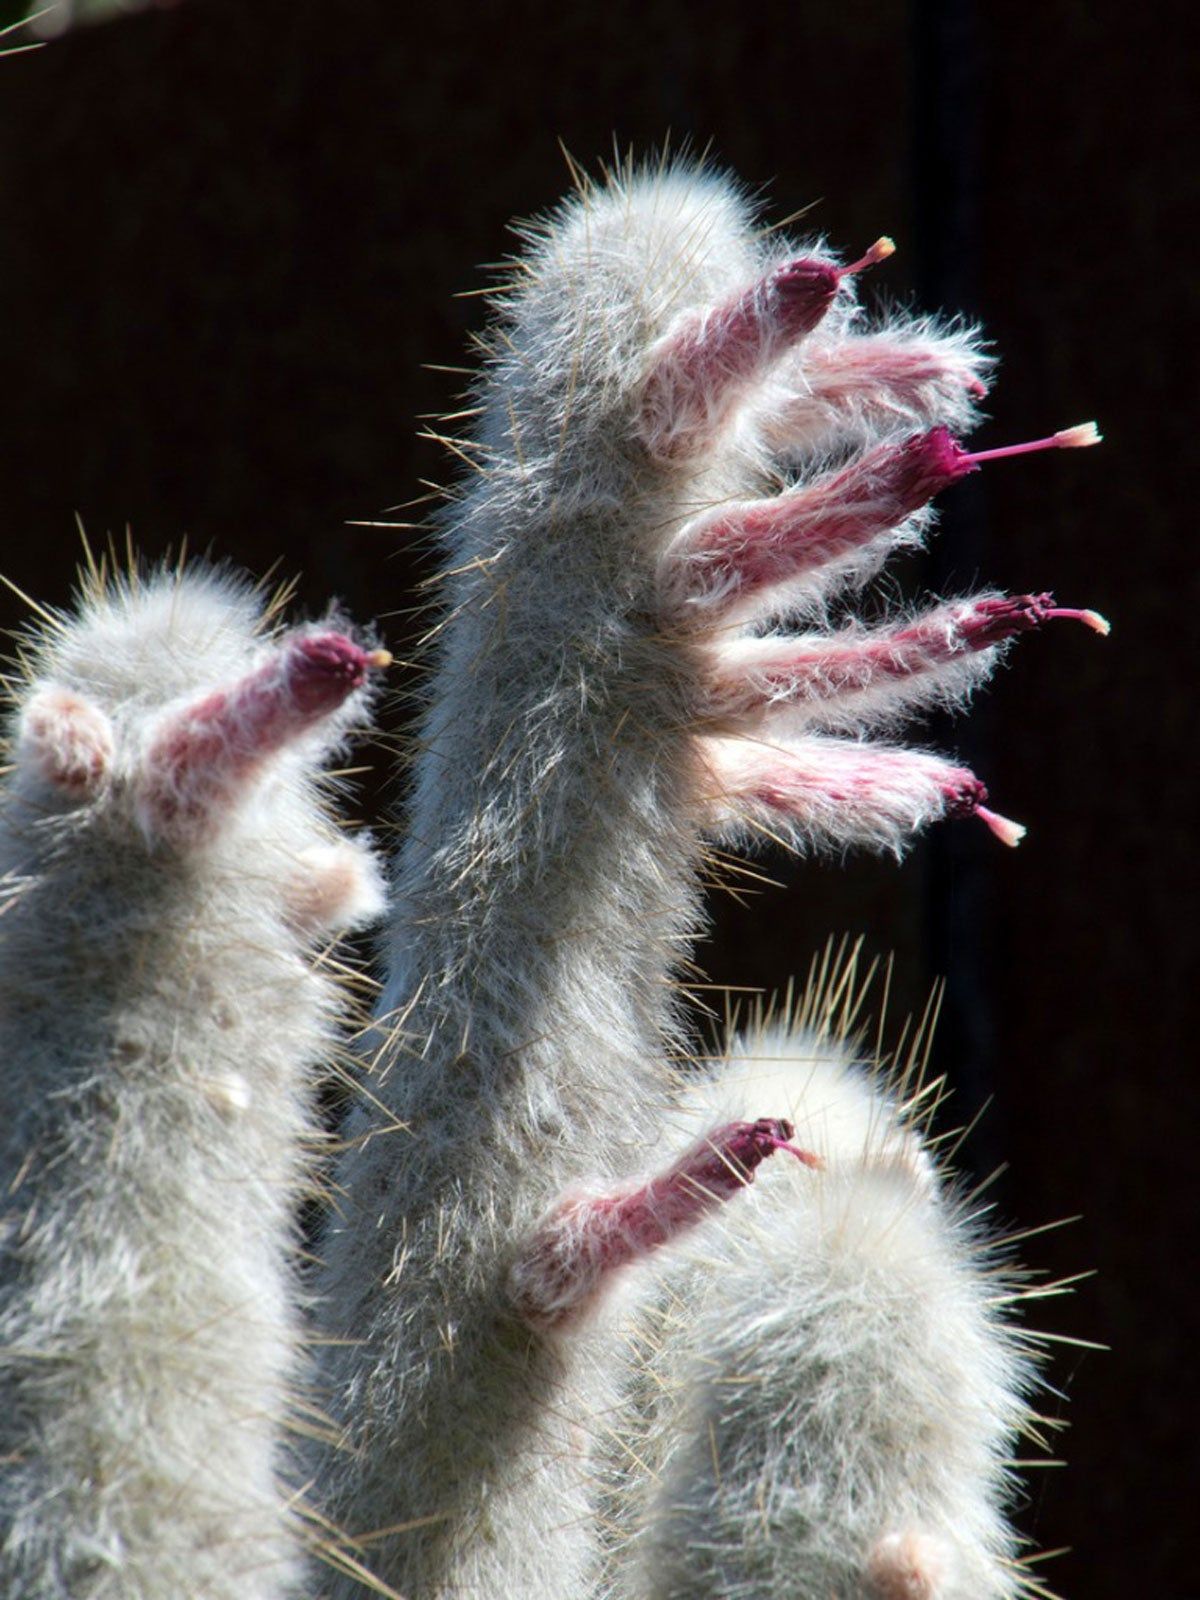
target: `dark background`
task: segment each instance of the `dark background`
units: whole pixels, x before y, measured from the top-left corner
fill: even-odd
[[[945,495],[942,536],[913,581],[949,592],[981,580],[1017,591],[1046,588],[1114,619],[1108,643],[1064,625],[1022,643],[1010,669],[967,721],[935,732],[986,777],[998,808],[1031,826],[1017,853],[967,823],[945,826],[904,864],[765,865],[781,884],[743,905],[719,896],[703,961],[715,983],[778,987],[833,930],[864,934],[870,951],[896,951],[892,1015],[919,1004],[936,974],[949,983],[937,1065],[953,1075],[961,1119],[995,1097],[965,1156],[978,1177],[1009,1161],[992,1190],[1001,1217],[1027,1227],[1080,1210],[1083,1220],[1021,1247],[1047,1279],[1095,1268],[1071,1297],[1036,1308],[1039,1325],[1112,1345],[1109,1355],[1062,1348],[1051,1378],[1070,1401],[1069,1472],[1033,1471],[1022,1522],[1039,1545],[1074,1549],[1045,1567],[1045,1580],[1077,1600],[1200,1595],[1189,1527],[1195,1484],[1196,867],[1193,666],[1200,601],[1183,459],[1194,432],[1197,213],[1187,5],[1013,5],[675,0],[440,6],[409,20],[385,1],[197,0],[75,33],[0,66],[0,569],[39,600],[65,604],[79,550],[73,518],[155,554],[181,538],[262,572],[281,555],[311,611],[337,593],[359,617],[390,612],[384,632],[402,653],[422,554],[411,534],[359,527],[448,473],[416,418],[453,405],[455,379],[421,364],[462,364],[464,334],[481,319],[479,266],[506,252],[505,222],[550,204],[567,185],[558,135],[581,160],[687,137],[765,191],[773,217],[818,200],[811,222],[851,252],[886,230],[901,250],[869,287],[984,319],[1004,362],[980,446],[1036,436],[1095,415],[1108,436],[1104,449],[1001,464]],[[15,624],[22,608],[6,596],[0,623]]]

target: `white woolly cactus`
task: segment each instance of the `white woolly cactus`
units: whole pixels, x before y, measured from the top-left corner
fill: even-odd
[[[304,1535],[286,1439],[289,1427],[309,1426],[294,1268],[297,1200],[314,1167],[312,1088],[345,1000],[313,942],[381,910],[381,890],[369,851],[337,831],[314,782],[325,759],[364,712],[369,672],[386,658],[350,640],[335,621],[281,635],[258,593],[222,574],[191,571],[107,581],[93,568],[75,615],[45,614],[13,696],[14,758],[0,803],[0,857],[7,893],[0,947],[0,1593],[28,1600],[278,1600],[299,1591]]]
[[[959,700],[993,668],[1011,635],[1063,615],[1104,631],[1103,619],[1036,596],[975,595],[877,626],[831,619],[830,605],[928,529],[930,497],[997,451],[971,456],[951,436],[972,426],[990,366],[971,330],[920,319],[866,324],[855,302],[856,274],[891,251],[883,240],[852,266],[756,229],[750,206],[724,177],[682,166],[588,181],[545,223],[531,228],[483,347],[479,440],[455,446],[473,468],[444,518],[446,615],[432,634],[433,667],[403,856],[376,1072],[337,1178],[345,1198],[322,1246],[332,1389],[345,1438],[327,1465],[331,1511],[384,1580],[414,1600],[625,1593],[649,1596],[1005,1596],[1013,1586],[999,1459],[1022,1412],[1019,1372],[958,1219],[897,1113],[836,1056],[826,1060],[816,1109],[795,1074],[735,1073],[681,1143],[673,1061],[682,1047],[670,976],[698,922],[697,872],[706,839],[765,834],[811,849],[867,844],[898,853],[930,821],[975,813],[1010,844],[1022,830],[986,809],[983,784],[951,760],[866,738],[921,704]],[[694,1239],[667,1281],[703,1283],[662,1362],[668,1401],[645,1422],[630,1418],[618,1325],[658,1284],[658,1264]],[[636,1526],[609,1566],[604,1455],[614,1428],[627,1443],[622,1473],[645,1470],[633,1441],[644,1426],[671,1431],[653,1443],[659,1486],[623,1484]],[[726,1363],[748,1374],[747,1411],[729,1410],[692,1382]],[[823,1141],[818,1110],[827,1091],[845,1108],[849,1142]],[[931,1365],[953,1356],[959,1409],[930,1392]],[[687,1559],[678,1547],[707,1526],[721,1557]],[[776,1274],[754,1274],[756,1237],[791,1263]],[[1090,425],[1021,449],[1094,443]],[[742,1193],[772,1155],[761,1198]]]
[[[624,1600],[830,1600],[954,1600],[1017,1594],[1030,1580],[1004,1516],[1013,1439],[1036,1426],[1023,1398],[1031,1384],[1030,1338],[1007,1320],[1005,1308],[1021,1287],[1005,1275],[1004,1252],[982,1236],[980,1203],[946,1188],[920,1132],[943,1085],[925,1080],[923,1025],[900,1067],[857,1064],[848,1033],[864,999],[851,961],[829,965],[828,955],[798,1014],[756,1027],[714,1071],[684,1086],[674,1137],[683,1140],[765,1103],[784,1110],[795,1138],[820,1161],[815,1173],[775,1161],[738,1202],[721,1208],[644,1277],[642,1309],[630,1336],[629,1396],[608,1453],[609,1593]]]

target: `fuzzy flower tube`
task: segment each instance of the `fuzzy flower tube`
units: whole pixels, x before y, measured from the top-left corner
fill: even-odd
[[[948,1512],[922,1478],[903,1502],[842,1530],[838,1555],[817,1560],[786,1522],[767,1533],[801,1573],[795,1589],[763,1587],[761,1570],[678,1577],[640,1524],[627,1543],[649,1567],[602,1569],[607,1446],[636,1386],[618,1353],[623,1319],[646,1314],[661,1264],[738,1224],[760,1172],[786,1171],[775,1228],[814,1241],[804,1197],[827,1193],[827,1218],[858,1205],[919,1210],[903,1184],[865,1174],[838,1191],[841,1146],[821,1150],[805,1098],[772,1080],[684,1122],[675,1070],[685,1044],[671,978],[700,922],[698,877],[706,842],[774,837],[807,851],[866,845],[898,855],[931,822],[975,816],[1010,844],[1021,829],[988,808],[982,780],[948,758],[868,737],[923,705],[960,702],[988,675],[1013,637],[1061,618],[1103,630],[1103,619],[1038,596],[971,595],[872,626],[830,610],[930,527],[929,499],[983,462],[959,444],[984,390],[989,365],[970,331],[921,319],[866,325],[855,301],[858,276],[892,251],[883,239],[852,264],[760,231],[738,190],[718,175],[683,167],[589,181],[528,238],[483,342],[479,439],[454,445],[471,466],[443,521],[445,615],[436,628],[373,1076],[350,1127],[321,1285],[332,1340],[326,1376],[345,1437],[326,1465],[330,1511],[383,1582],[414,1600],[562,1599],[630,1585],[639,1595],[817,1595],[832,1574],[846,1595],[942,1593],[902,1579],[911,1549],[938,1551]],[[954,1462],[972,1474],[984,1555],[942,1563],[1000,1595],[997,1454],[1021,1408],[1003,1349]],[[805,1343],[834,1278],[819,1265],[777,1308]],[[636,1514],[691,1536],[703,1513],[697,1472],[681,1499]],[[732,1322],[746,1290],[747,1246],[721,1246],[740,1267],[708,1285]],[[658,1461],[685,1461],[690,1413],[679,1412],[674,1447],[655,1444]],[[909,1404],[915,1332],[895,1373],[894,1404]],[[740,1452],[747,1505],[772,1464]],[[913,1257],[947,1237],[922,1219],[904,1249]],[[1038,442],[1042,449],[1094,443],[1087,426]],[[783,1417],[788,1401],[768,1383],[754,1403]],[[837,1518],[838,1486],[825,1483],[815,1515]],[[786,1383],[791,1353],[765,1352],[765,1369]],[[970,1251],[949,1250],[970,1301]],[[840,1396],[837,1427],[855,1429],[854,1404]],[[726,1414],[698,1411],[703,1442]],[[962,1312],[989,1350],[990,1323]],[[861,1125],[869,1091],[848,1086]]]
[[[94,567],[75,615],[44,613],[14,690],[12,763],[0,802],[0,847],[6,898],[0,941],[0,1459],[0,1592],[27,1600],[274,1600],[301,1592],[305,1535],[289,1432],[315,1425],[302,1360],[296,1272],[296,1206],[316,1160],[312,1087],[346,1001],[330,963],[315,959],[334,931],[377,916],[383,900],[371,854],[335,828],[315,782],[322,764],[364,714],[370,674],[386,660],[330,625],[280,634],[255,591],[222,575],[188,571],[106,581]]]

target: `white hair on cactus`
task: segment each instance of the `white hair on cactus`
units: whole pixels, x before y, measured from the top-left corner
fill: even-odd
[[[0,1590],[23,1600],[280,1600],[300,1591],[306,1534],[288,1431],[310,1426],[294,1267],[297,1199],[316,1176],[312,1092],[345,1000],[327,964],[314,965],[312,940],[378,910],[377,874],[367,850],[340,837],[315,782],[322,764],[364,714],[372,656],[332,623],[281,635],[257,591],[220,572],[197,570],[106,578],[92,566],[75,615],[51,616],[24,644],[25,675],[14,691],[15,759],[0,800],[0,865],[14,891],[0,933],[0,1458]]]
[[[786,1014],[737,1041],[715,1072],[686,1086],[674,1140],[768,1104],[794,1123],[796,1139],[821,1159],[815,1173],[774,1161],[740,1197],[709,1215],[642,1283],[643,1308],[631,1335],[630,1392],[624,1417],[613,1426],[606,1525],[615,1530],[608,1591],[622,1600],[824,1600],[831,1594],[878,1600],[1001,1600],[1022,1590],[1018,1544],[1004,1517],[1014,1440],[1037,1422],[1024,1399],[1034,1379],[1027,1348],[1004,1308],[1018,1288],[982,1232],[979,1202],[948,1187],[920,1132],[940,1085],[923,1081],[923,1027],[898,1073],[859,1064],[843,1025],[862,1005],[853,954],[848,962],[828,964],[792,1021]]]
[[[927,531],[931,496],[978,465],[947,431],[971,426],[991,363],[972,329],[899,317],[870,326],[856,305],[856,275],[888,253],[884,242],[845,267],[821,243],[799,248],[759,228],[741,191],[711,170],[666,164],[588,180],[548,219],[523,229],[526,248],[497,294],[476,394],[479,438],[453,445],[471,469],[442,518],[445,614],[434,630],[376,1058],[338,1173],[340,1204],[323,1244],[328,1379],[345,1437],[325,1463],[331,1514],[361,1541],[382,1581],[423,1600],[518,1594],[536,1600],[591,1593],[601,1542],[592,1509],[596,1449],[620,1398],[610,1330],[621,1300],[601,1291],[685,1229],[700,1238],[764,1160],[792,1143],[780,1109],[744,1106],[670,1161],[658,1161],[673,1092],[666,1062],[683,1044],[669,977],[696,929],[703,837],[757,833],[834,851],[859,842],[899,853],[927,823],[972,812],[1008,835],[973,774],[931,753],[872,745],[865,734],[920,705],[959,699],[994,666],[1007,636],[1060,614],[1048,596],[968,598],[890,626],[828,631],[827,603]],[[780,630],[792,615],[809,624],[802,638]]]

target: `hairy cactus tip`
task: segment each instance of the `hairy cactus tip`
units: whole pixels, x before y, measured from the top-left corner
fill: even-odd
[[[319,772],[369,710],[370,680],[387,654],[356,643],[337,621],[282,633],[257,590],[219,571],[196,568],[110,577],[92,563],[75,612],[50,618],[28,638],[10,713],[14,752],[0,797],[0,861],[12,892],[0,932],[0,1021],[4,1060],[0,1108],[0,1591],[26,1600],[285,1600],[305,1590],[306,1550],[322,1541],[303,1516],[296,1438],[315,1426],[300,1310],[295,1209],[322,1176],[315,1086],[328,1067],[350,999],[318,952],[338,930],[372,921],[383,908],[382,880],[367,844],[335,827]]]
[[[710,169],[666,163],[590,179],[538,223],[496,300],[471,407],[480,435],[453,447],[474,466],[441,515],[445,611],[429,639],[430,675],[398,871],[377,1057],[347,1124],[321,1256],[325,1381],[342,1435],[318,1462],[330,1516],[361,1542],[379,1581],[422,1600],[520,1594],[528,1600],[734,1600],[734,1596],[938,1595],[940,1600],[1011,1600],[1021,1586],[1005,1465],[1028,1415],[1021,1343],[999,1309],[986,1243],[946,1189],[905,1100],[807,1012],[679,1078],[671,1066],[694,1046],[672,977],[702,922],[700,878],[712,844],[770,838],[807,852],[865,846],[898,855],[930,823],[973,813],[1010,845],[1023,830],[988,808],[983,782],[953,760],[880,737],[926,706],[962,704],[1022,632],[1065,617],[1104,630],[1096,614],[1057,607],[1049,595],[974,594],[868,623],[853,602],[892,554],[927,537],[933,496],[998,453],[965,450],[993,367],[976,329],[926,316],[868,317],[857,304],[862,273],[891,253],[884,239],[846,267],[819,241],[796,245],[760,227],[741,189]],[[1070,429],[1017,451],[1091,443],[1092,430]],[[338,1600],[362,1594],[349,1572],[334,1581]]]

